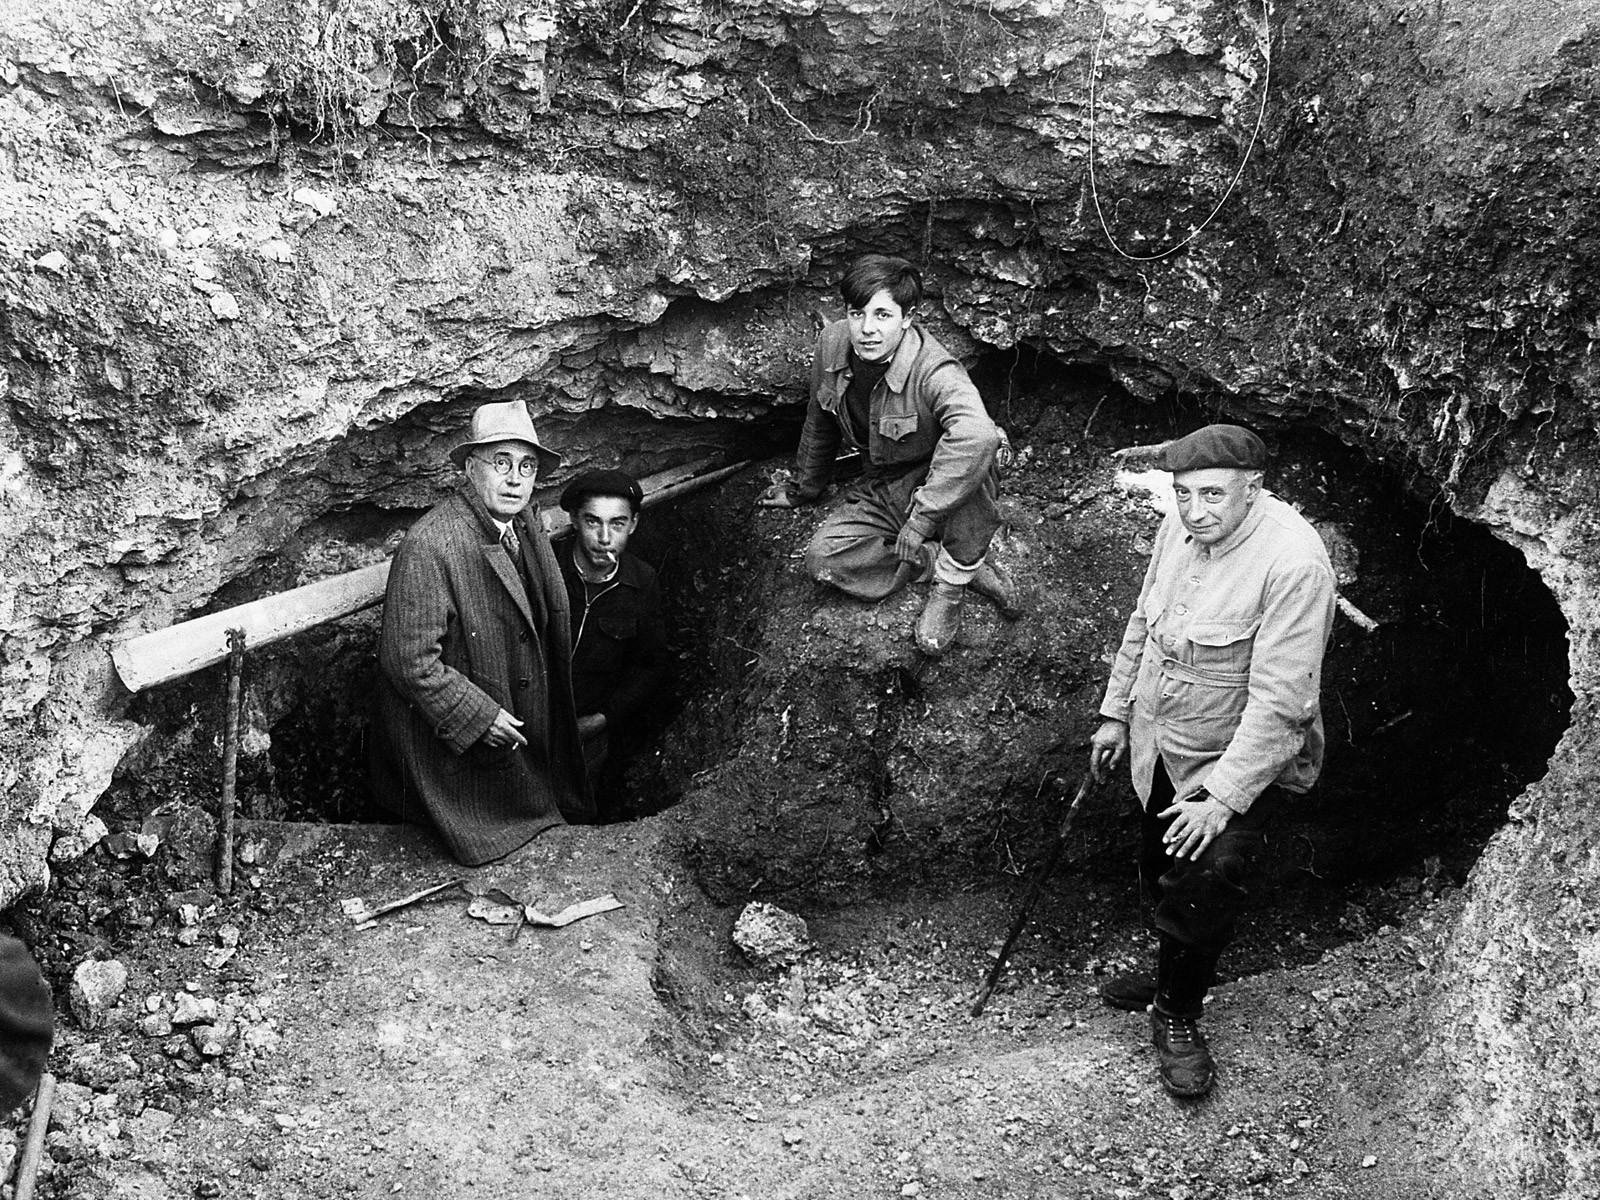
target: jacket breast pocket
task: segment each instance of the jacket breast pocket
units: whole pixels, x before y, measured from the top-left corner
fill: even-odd
[[[879,418],[878,433],[884,438],[897,443],[902,442],[916,433],[919,423],[918,414],[885,415]]]
[[[1254,638],[1262,619],[1258,616],[1246,619],[1199,621],[1190,623],[1186,632],[1188,639],[1193,644],[1193,665],[1202,670],[1235,674],[1249,674]]]
[[[608,616],[599,621],[600,629],[611,638],[620,641],[626,641],[636,636],[638,631],[638,619],[633,616]]]
[[[889,465],[925,461],[930,455],[939,432],[938,425],[924,426],[917,412],[882,413],[877,420],[871,448],[872,456],[876,462]]]

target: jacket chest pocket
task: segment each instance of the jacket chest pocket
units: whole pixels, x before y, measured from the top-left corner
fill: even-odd
[[[931,450],[918,413],[882,413],[876,422],[873,455],[876,460],[885,463],[913,462],[927,458]]]
[[[1241,619],[1197,621],[1191,623],[1186,630],[1186,636],[1193,646],[1193,665],[1202,670],[1222,673],[1247,675],[1250,669],[1254,637],[1261,623],[1261,617]]]
[[[901,442],[912,436],[917,430],[919,422],[917,414],[884,415],[880,417],[878,424],[878,433],[884,438],[894,442]]]
[[[636,617],[631,615],[623,616],[606,616],[597,623],[602,632],[612,639],[619,641],[626,641],[636,636],[638,631],[638,622]]]

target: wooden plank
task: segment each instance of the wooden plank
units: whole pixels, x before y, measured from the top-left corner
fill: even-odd
[[[228,653],[227,631],[233,627],[244,631],[247,645],[254,649],[382,602],[391,562],[386,561],[132,638],[111,648],[112,661],[123,684],[131,693],[175,679],[224,660]]]
[[[132,638],[112,646],[111,655],[118,677],[131,693],[181,677],[224,660],[228,654],[228,629],[240,628],[252,650],[381,603],[383,599],[391,562],[386,561]],[[714,483],[749,465],[749,460],[703,474],[697,474],[717,460],[711,456],[642,478],[646,507]],[[555,507],[539,513],[547,532],[557,533],[571,524],[567,513]]]

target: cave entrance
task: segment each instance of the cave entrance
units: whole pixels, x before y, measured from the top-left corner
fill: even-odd
[[[719,757],[732,730],[738,690],[725,687],[750,660],[735,622],[721,614],[743,611],[757,471],[748,468],[749,483],[730,497],[720,485],[646,509],[628,549],[657,568],[667,613],[669,639],[679,661],[675,679],[653,705],[619,769],[604,779],[612,820],[632,820],[675,805],[694,773]],[[312,823],[389,823],[395,818],[375,803],[369,788],[366,746],[382,616],[382,605],[323,625],[245,655],[237,793],[240,818]],[[142,747],[126,759],[98,810],[112,828],[130,828],[153,811],[216,807],[226,687],[223,665],[137,694],[128,715],[151,730]],[[374,549],[393,546],[423,511],[370,507],[324,516],[298,533],[277,555],[272,568],[227,584],[197,617],[293,587],[308,562],[370,561]]]
[[[1268,431],[1277,453],[1269,486],[1299,506],[1347,550],[1345,596],[1380,624],[1371,634],[1341,618],[1325,667],[1324,704],[1329,749],[1323,780],[1283,826],[1256,932],[1232,965],[1241,972],[1305,957],[1392,921],[1461,883],[1521,788],[1541,776],[1569,714],[1566,627],[1554,599],[1513,548],[1415,494],[1401,474],[1315,431]],[[703,770],[736,750],[743,712],[759,701],[746,687],[764,635],[762,578],[789,549],[758,527],[751,501],[765,479],[756,469],[705,492],[646,511],[633,547],[659,570],[680,667],[677,684],[631,764],[625,816],[647,815],[673,805]],[[366,708],[381,612],[374,609],[251,656],[247,670],[249,726],[239,776],[242,815],[278,821],[385,821],[368,796],[364,746]],[[1107,449],[1162,440],[1209,418],[1179,402],[1136,400],[1101,366],[1076,368],[1042,356],[1007,353],[980,362],[974,375],[1022,454],[1005,487],[1028,521],[1070,520],[1076,492],[1105,485]],[[113,825],[182,793],[195,805],[214,805],[221,698],[220,673],[210,672],[140,697],[133,714],[156,730],[149,749],[121,775],[104,805]],[[1136,826],[1127,804],[1106,804],[1080,822],[1085,840],[1043,921],[1070,960],[1087,961],[1140,921],[1129,880]],[[302,532],[303,549],[391,540],[417,514],[374,511],[330,518]],[[963,859],[928,864],[942,880],[961,873],[964,888],[1004,884],[1006,864]],[[1049,816],[1036,812],[1028,827],[1047,829]],[[1103,635],[1114,640],[1121,624],[1108,619]]]
[[[1343,597],[1380,624],[1369,633],[1341,615],[1324,665],[1323,708],[1328,746],[1322,779],[1279,823],[1250,927],[1224,965],[1236,975],[1316,958],[1329,947],[1400,921],[1461,886],[1516,795],[1544,774],[1572,707],[1566,622],[1553,595],[1516,549],[1451,510],[1397,465],[1377,461],[1317,430],[1264,428],[1275,455],[1265,484],[1310,517],[1330,543]],[[1180,400],[1135,400],[1099,365],[1078,367],[1025,351],[992,354],[975,369],[993,411],[1009,415],[1011,439],[1045,469],[1018,482],[1045,515],[1073,488],[1072,461],[1099,440],[1117,446],[1157,443],[1212,420],[1239,419]],[[1130,796],[1086,817],[1083,843],[1057,886],[1045,936],[1068,961],[1082,965],[1130,944],[1144,924],[1131,878],[1138,833]]]

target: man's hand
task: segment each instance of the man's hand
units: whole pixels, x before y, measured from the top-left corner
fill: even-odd
[[[605,731],[607,727],[607,720],[603,712],[579,716],[577,723],[581,739],[586,740],[596,736]]]
[[[525,748],[528,740],[518,731],[524,723],[502,708],[498,712],[491,725],[479,739],[487,747],[500,748],[513,745]]]
[[[1091,738],[1090,749],[1090,770],[1096,782],[1103,782],[1107,771],[1118,766],[1126,755],[1129,747],[1129,728],[1126,722],[1115,719],[1106,719]]]
[[[795,495],[793,481],[784,481],[770,485],[757,500],[757,506],[772,508],[795,508],[800,506]]]
[[[996,449],[995,463],[998,468],[1002,473],[1012,466],[1016,457],[1012,444],[1005,430],[997,426],[997,431],[999,435],[999,443]]]
[[[895,543],[895,553],[899,561],[922,568],[925,564],[924,545],[927,537],[908,524],[902,527]]]
[[[1163,837],[1168,855],[1180,859],[1196,860],[1216,837],[1223,831],[1234,814],[1232,809],[1208,794],[1201,793],[1194,797],[1174,804],[1157,815],[1163,819],[1174,818]]]

